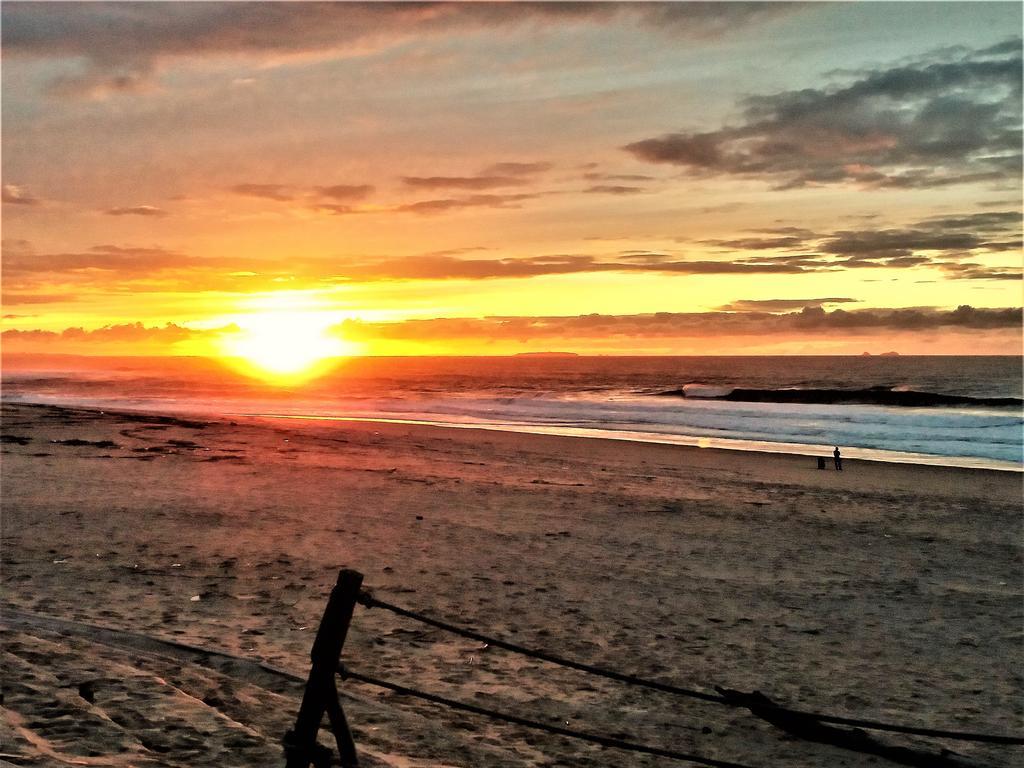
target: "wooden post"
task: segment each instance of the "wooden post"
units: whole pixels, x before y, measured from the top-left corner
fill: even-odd
[[[295,725],[285,736],[286,768],[309,768],[310,762],[317,768],[330,765],[331,752],[317,743],[317,736],[324,713],[328,714],[343,768],[357,768],[358,760],[353,740],[338,697],[335,676],[363,578],[361,573],[343,568],[332,591],[311,650],[311,668]]]

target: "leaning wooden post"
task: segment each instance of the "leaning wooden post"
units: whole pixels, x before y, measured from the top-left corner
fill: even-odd
[[[311,668],[295,725],[285,736],[286,768],[308,768],[311,762],[318,768],[331,764],[329,751],[317,744],[317,736],[324,713],[328,713],[342,765],[346,768],[356,768],[358,764],[355,746],[339,701],[335,678],[341,654],[363,579],[362,573],[343,568],[332,591],[311,650]]]

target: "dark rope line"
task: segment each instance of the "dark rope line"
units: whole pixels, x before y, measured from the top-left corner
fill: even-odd
[[[738,703],[738,705],[747,707],[757,716],[759,712],[774,713],[821,722],[858,728],[937,738],[1007,745],[1024,745],[1024,737],[960,731],[911,726],[847,717],[823,714],[781,706],[773,703],[766,706]],[[752,694],[740,694],[745,700]]]
[[[397,614],[452,633],[526,656],[626,683],[638,685],[673,694],[723,704],[731,703],[725,696],[688,689],[661,682],[646,680],[630,675],[566,659],[478,633],[380,600],[365,591],[360,594],[358,602],[369,608],[380,607]]]
[[[357,601],[368,608],[379,607],[399,615],[448,632],[529,657],[625,683],[672,694],[734,707],[746,707],[756,716],[761,712],[769,712],[851,727],[929,737],[1007,745],[1024,745],[1024,737],[909,726],[871,720],[831,715],[789,708],[774,703],[766,704],[764,698],[716,687],[717,695],[635,676],[567,659],[479,633],[381,600],[362,590]]]
[[[714,768],[751,768],[740,764],[627,741],[619,739],[552,725],[454,700],[410,688],[363,674],[339,665],[339,673],[343,679],[349,679],[390,690],[398,694],[421,699],[453,709],[480,715],[532,729],[626,751],[642,753],[710,766]]]

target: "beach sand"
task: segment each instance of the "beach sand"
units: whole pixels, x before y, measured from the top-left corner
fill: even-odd
[[[550,436],[377,423],[253,420],[195,421],[24,405],[4,405],[2,478],[3,688],[0,764],[43,766],[283,766],[280,740],[296,716],[313,636],[340,566],[355,567],[378,597],[570,658],[709,691],[712,685],[765,692],[781,703],[817,711],[936,727],[1004,733],[1024,731],[1024,587],[1020,473],[847,461],[844,472],[818,471],[813,458]],[[423,627],[379,609],[359,608],[344,649],[345,663],[368,674],[538,720],[755,766],[878,766],[879,758],[788,737],[748,712],[670,696],[562,669]],[[668,766],[682,763],[594,746],[450,711],[349,681],[340,684],[358,748],[367,766]],[[951,749],[974,765],[1022,765],[1024,749],[881,735],[878,740],[928,750]],[[265,663],[288,675],[162,643],[175,641]]]

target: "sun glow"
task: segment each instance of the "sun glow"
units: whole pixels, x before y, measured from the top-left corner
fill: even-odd
[[[275,384],[291,384],[308,380],[324,373],[336,365],[339,359],[355,354],[355,347],[330,331],[337,319],[328,313],[304,311],[273,310],[244,316],[237,319],[239,331],[225,339],[222,346],[222,355],[246,374]]]

